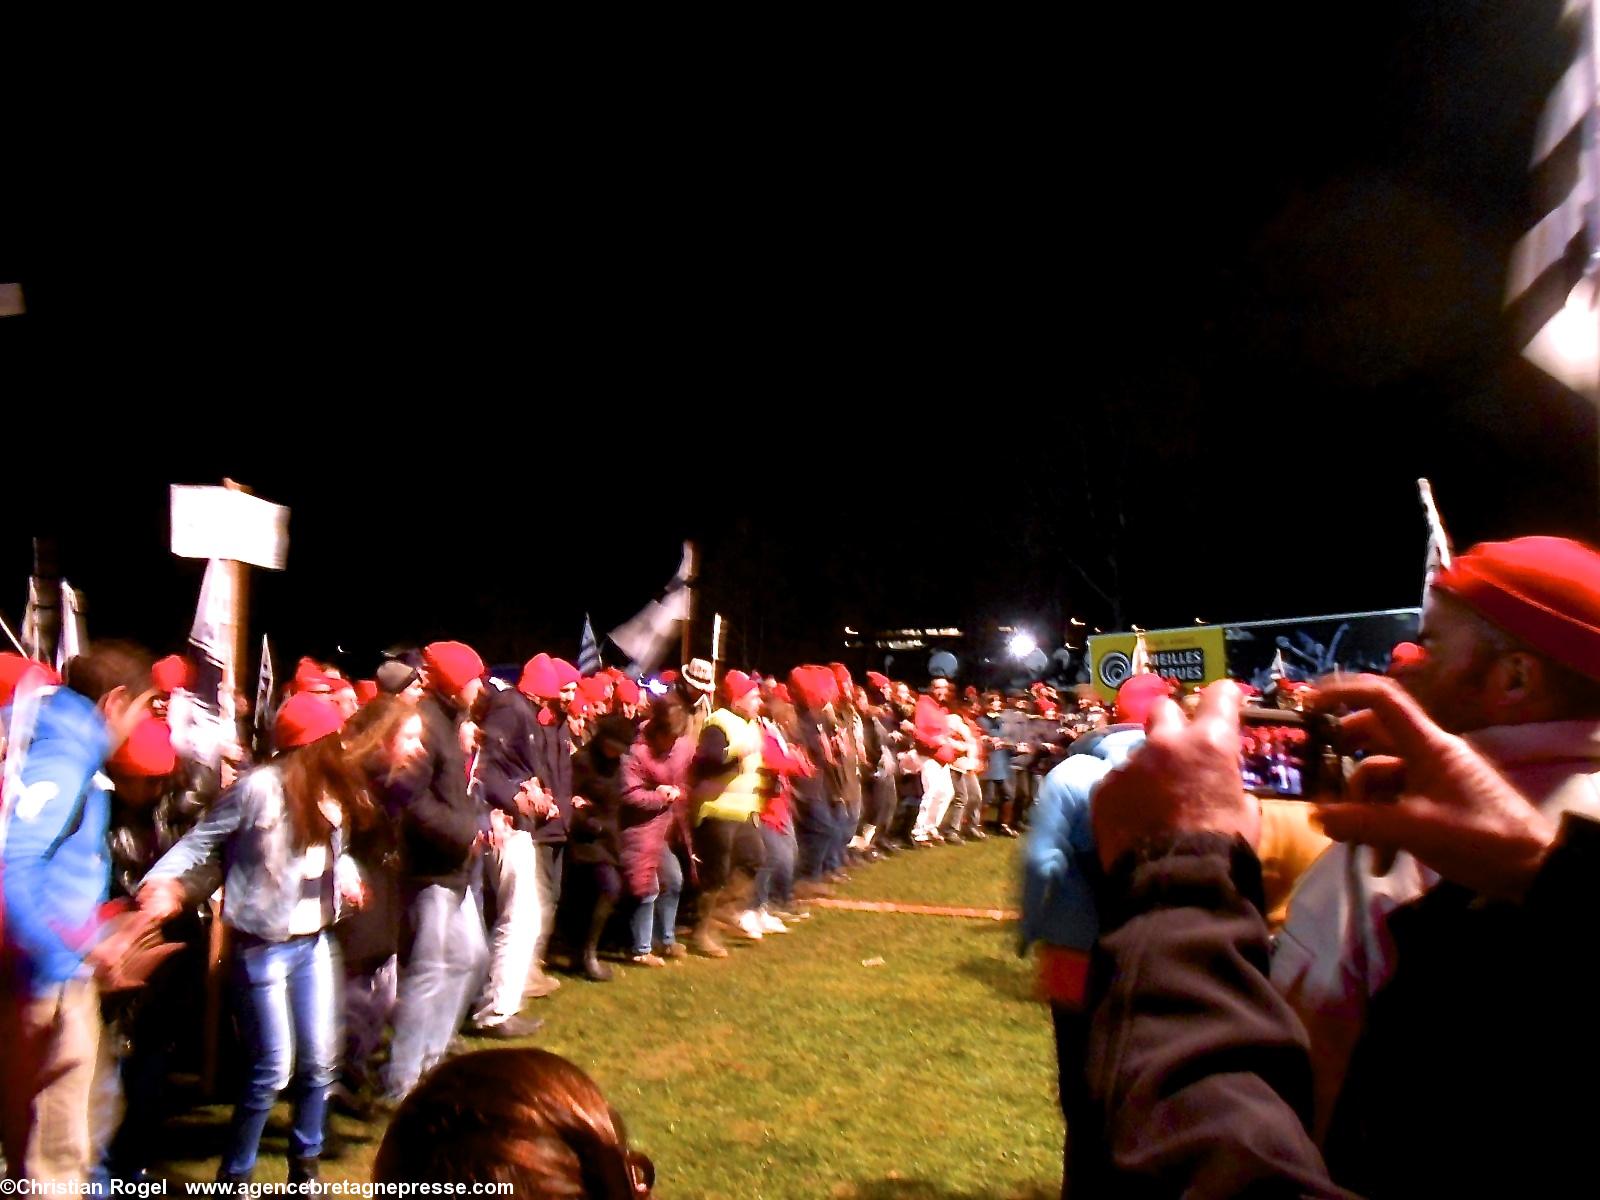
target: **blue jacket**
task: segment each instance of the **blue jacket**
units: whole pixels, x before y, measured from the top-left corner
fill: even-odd
[[[1108,772],[1120,764],[1145,740],[1142,726],[1114,726],[1098,739],[1089,753],[1070,755],[1047,774],[1036,796],[1023,857],[1022,950],[1035,940],[1087,952],[1098,938],[1099,922],[1093,882],[1099,873],[1089,804],[1095,787]]]
[[[288,939],[291,916],[302,895],[301,855],[292,848],[284,803],[281,766],[274,764],[253,769],[217,799],[198,824],[176,844],[146,873],[143,883],[170,878],[181,880],[191,900],[206,896],[216,888],[219,861],[225,870],[222,920],[230,927],[276,943]],[[342,904],[335,873],[346,842],[343,826],[333,831],[323,884],[331,889],[335,920]]]
[[[108,836],[111,809],[110,782],[100,771],[110,747],[110,734],[102,715],[86,697],[62,687],[42,693],[30,743],[13,747],[11,753],[21,757],[20,773],[6,795],[3,862],[6,942],[20,973],[18,983],[33,996],[88,972],[82,963],[96,935],[98,907],[108,899],[110,879]]]

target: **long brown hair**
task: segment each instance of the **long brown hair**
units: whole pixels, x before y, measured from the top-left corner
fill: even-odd
[[[377,819],[377,809],[369,790],[368,765],[385,755],[401,723],[414,709],[407,704],[391,705],[362,719],[361,712],[339,733],[329,735],[289,752],[280,760],[286,813],[289,823],[291,844],[296,851],[304,851],[309,845],[330,843],[334,826],[321,809],[321,800],[331,799],[340,807],[348,832],[368,828]]]
[[[397,1112],[378,1151],[373,1170],[373,1182],[511,1183],[519,1196],[620,1200],[648,1196],[655,1171],[646,1157],[628,1150],[625,1127],[591,1078],[571,1062],[547,1051],[531,1048],[504,1048],[467,1054],[446,1062],[423,1080]]]

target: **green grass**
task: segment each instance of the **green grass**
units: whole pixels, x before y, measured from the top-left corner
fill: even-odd
[[[1014,929],[1002,923],[938,917],[819,910],[793,934],[752,945],[730,943],[734,956],[722,961],[693,959],[661,971],[621,967],[611,985],[573,981],[529,1010],[548,1022],[535,1041],[587,1069],[628,1121],[632,1143],[656,1160],[659,1197],[713,1200],[1052,1197],[1059,1192],[1061,1121],[1055,1101],[1054,1059],[1048,1015],[1032,997],[1030,967],[1014,953]],[[841,895],[1001,908],[1013,903],[1016,842],[992,840],[985,844],[916,852],[865,868]],[[210,1178],[228,1109],[219,1106],[197,1111],[184,1121],[186,1154],[168,1163],[174,1177]],[[382,1130],[335,1117],[334,1128],[348,1140],[341,1155],[324,1161],[324,1178],[366,1179]],[[259,1180],[282,1179],[286,1111],[279,1109],[264,1144]]]

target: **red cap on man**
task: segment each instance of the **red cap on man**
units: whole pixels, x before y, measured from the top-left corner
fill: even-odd
[[[535,700],[552,700],[559,695],[561,684],[552,659],[547,653],[541,652],[526,663],[517,685],[519,691]]]
[[[309,657],[302,657],[299,661],[289,688],[292,693],[309,693],[324,694],[333,692],[338,681],[330,675],[314,660]]]
[[[139,723],[106,763],[107,773],[128,777],[161,777],[171,774],[176,765],[176,756],[171,740],[171,731],[166,723],[153,717],[147,717]]]
[[[890,679],[881,673],[869,670],[865,675],[866,680],[873,688],[886,693],[891,685]]]
[[[478,654],[470,646],[454,641],[432,642],[423,649],[424,660],[436,690],[448,696],[458,695],[473,679],[484,676],[485,666]]]
[[[759,680],[741,671],[735,670],[729,670],[724,674],[723,685],[730,702],[735,703],[741,700],[752,691],[759,687]]]
[[[578,669],[572,664],[564,659],[554,658],[551,662],[561,687],[581,683],[583,677]]]
[[[169,655],[154,663],[151,670],[152,686],[161,693],[170,695],[175,690],[191,688],[193,680],[193,667],[187,659],[179,655]]]
[[[580,678],[578,685],[578,695],[591,704],[597,704],[606,700],[611,689],[611,682],[607,677],[599,675]]]
[[[845,664],[838,662],[833,662],[828,665],[839,689],[841,695],[854,697],[854,684],[849,671]]]
[[[640,689],[634,681],[625,677],[616,680],[614,694],[614,699],[618,704],[637,705],[640,701]]]
[[[340,709],[326,697],[310,693],[298,693],[287,700],[280,706],[275,720],[274,739],[278,749],[289,749],[307,745],[340,730],[345,722]]]
[[[376,680],[357,680],[354,684],[354,688],[359,704],[364,705],[376,697],[380,691]]]
[[[1571,539],[1533,535],[1506,542],[1483,543],[1454,558],[1451,567],[1435,576],[1432,586],[1460,600],[1486,620],[1541,654],[1590,678],[1600,679],[1600,550]]]
[[[788,682],[792,693],[798,700],[800,707],[815,712],[833,701],[838,695],[838,684],[829,668],[812,665],[803,665],[795,668],[791,671]]]
[[[33,674],[41,686],[58,686],[61,681],[56,672],[47,665],[14,653],[0,653],[0,707],[10,704],[14,693],[23,678]]]
[[[1118,688],[1115,705],[1115,719],[1117,723],[1143,724],[1159,702],[1171,696],[1170,685],[1164,677],[1151,673],[1141,673],[1129,677]]]

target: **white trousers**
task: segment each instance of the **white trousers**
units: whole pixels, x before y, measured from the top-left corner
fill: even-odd
[[[489,849],[484,858],[484,886],[496,895],[497,915],[491,934],[491,961],[488,975],[474,1010],[473,1021],[480,1024],[497,1024],[521,1012],[524,994],[542,928],[535,847],[529,832],[517,831],[508,834],[499,850]]]
[[[923,793],[922,800],[912,834],[915,840],[924,840],[939,827],[954,797],[954,788],[949,767],[929,758],[922,764],[921,773]]]

